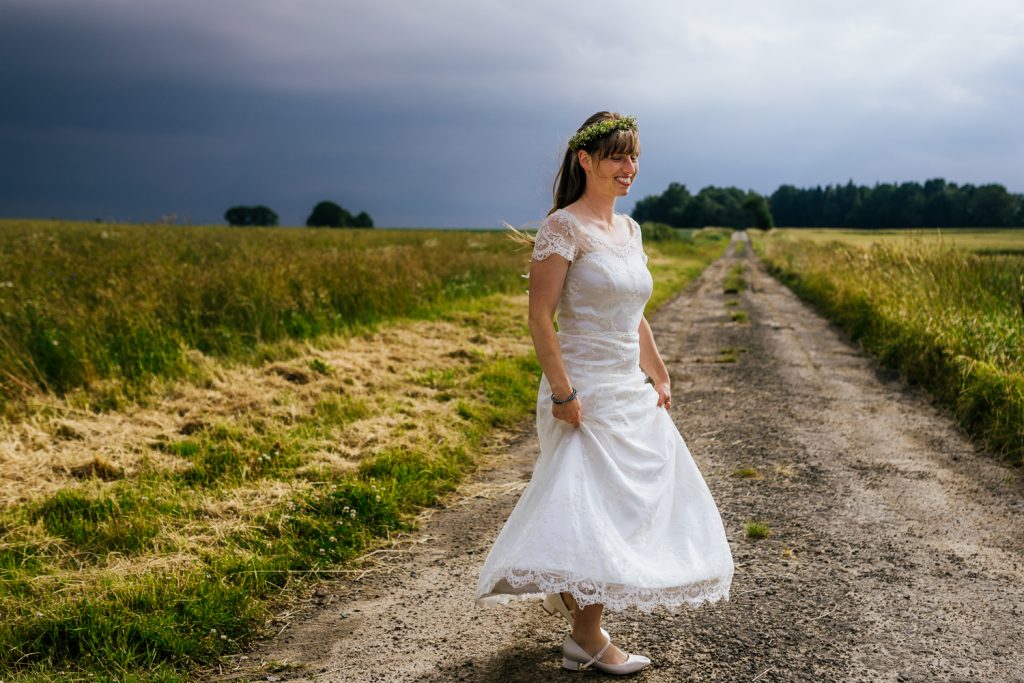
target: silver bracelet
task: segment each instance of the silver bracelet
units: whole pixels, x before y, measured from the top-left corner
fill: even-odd
[[[565,404],[571,402],[576,398],[577,394],[575,387],[573,387],[570,395],[564,399],[561,400],[557,399],[553,393],[551,395],[551,399],[554,404],[559,405]]]

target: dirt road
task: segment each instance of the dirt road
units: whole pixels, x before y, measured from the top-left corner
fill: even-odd
[[[950,419],[919,394],[880,372],[841,335],[766,274],[747,248],[739,257],[734,247],[683,294],[662,308],[651,323],[674,380],[674,417],[722,512],[737,567],[730,601],[695,611],[609,614],[605,625],[619,645],[650,656],[656,664],[632,679],[640,681],[1024,681],[1024,475],[975,450]],[[353,573],[280,621],[281,634],[238,659],[235,679],[342,681],[565,681],[571,674],[560,669],[559,647],[566,626],[533,603],[486,610],[473,606],[476,577],[493,540],[529,477],[537,443],[530,424],[519,438],[488,456],[487,465],[405,542],[369,558],[363,575]],[[738,262],[744,264],[748,289],[728,308],[721,280]],[[772,531],[764,540],[746,538],[745,522],[765,521]],[[745,311],[750,322],[733,322],[733,310]],[[740,468],[754,468],[754,477],[734,476]]]

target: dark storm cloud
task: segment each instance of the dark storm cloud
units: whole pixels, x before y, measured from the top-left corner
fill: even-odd
[[[522,144],[508,145],[509,134],[535,135],[542,117],[520,104],[499,101],[495,112],[478,102],[481,90],[459,90],[458,57],[426,54],[408,69],[439,69],[438,79],[397,77],[390,82],[351,73],[360,60],[319,65],[319,72],[303,72],[318,65],[299,61],[291,79],[273,71],[289,64],[287,55],[276,61],[260,56],[258,46],[231,44],[210,37],[208,28],[176,26],[109,15],[90,16],[77,7],[57,13],[52,5],[40,12],[20,6],[5,15],[0,37],[1,82],[11,104],[0,111],[0,140],[7,162],[0,171],[0,206],[5,214],[150,220],[167,213],[187,214],[194,221],[217,221],[229,204],[264,202],[276,208],[287,223],[300,223],[316,201],[330,197],[357,211],[366,209],[387,225],[497,225],[510,214],[503,208],[518,196],[533,207],[538,199],[514,183],[531,164]],[[481,153],[493,146],[494,151],[486,161]],[[256,68],[269,60],[269,72]],[[395,72],[401,61],[383,69]]]
[[[639,115],[645,153],[635,195],[660,192],[668,182],[734,184],[770,193],[778,184],[918,179],[941,175],[958,182],[1002,182],[1017,191],[1024,189],[1024,171],[1020,168],[1024,14],[1013,2],[864,3],[839,11],[822,3],[787,1],[772,3],[723,2],[701,7],[679,3],[541,2],[537,0],[422,3],[240,0],[158,2],[151,0],[0,0],[0,214],[150,220],[172,212],[198,222],[218,221],[232,203],[266,203],[289,224],[301,223],[314,203],[327,197],[389,225],[498,226],[502,220],[521,223],[544,214],[560,146],[581,118],[606,107]]]

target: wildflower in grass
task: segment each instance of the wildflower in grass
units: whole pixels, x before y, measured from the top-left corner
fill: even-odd
[[[326,554],[326,550],[324,548],[320,548],[319,550],[319,554],[321,555],[325,555]]]
[[[330,535],[329,540],[331,543],[335,543],[337,542],[337,538],[335,536],[331,536]]]

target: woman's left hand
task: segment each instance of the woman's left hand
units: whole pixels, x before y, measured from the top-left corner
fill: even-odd
[[[663,407],[667,409],[671,409],[671,390],[669,381],[664,381],[666,382],[655,383],[654,387],[658,394],[658,398],[657,407]]]

